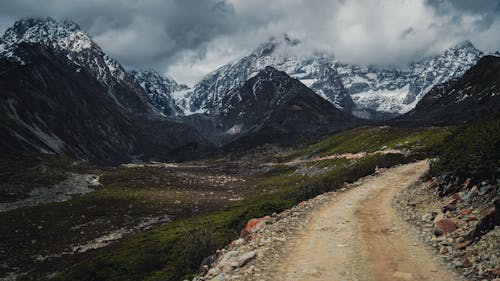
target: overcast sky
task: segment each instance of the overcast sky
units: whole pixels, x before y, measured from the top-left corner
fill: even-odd
[[[106,52],[128,68],[153,68],[163,73],[168,73],[178,81],[191,85],[209,72],[247,53],[272,36],[280,37],[286,33],[302,41],[300,51],[304,54],[319,52],[333,53],[339,60],[351,63],[386,65],[404,65],[416,58],[439,52],[460,41],[470,39],[476,47],[486,52],[500,50],[500,0],[146,0],[1,0],[0,5],[0,32],[2,33],[20,17],[53,17],[57,19],[69,18],[79,24]]]

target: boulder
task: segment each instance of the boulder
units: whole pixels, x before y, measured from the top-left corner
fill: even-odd
[[[257,255],[256,251],[252,251],[245,253],[241,256],[239,258],[237,262],[238,267],[242,267],[246,265],[246,264],[257,256]]]
[[[263,218],[254,218],[248,221],[246,227],[241,231],[240,236],[240,237],[244,238],[248,238],[249,235],[252,234],[262,231],[266,227],[266,223],[270,220],[270,216],[267,216]]]
[[[465,242],[457,243],[455,246],[456,249],[459,250],[465,249],[471,242],[472,241],[463,241]]]
[[[440,220],[435,222],[435,228],[436,232],[442,234],[446,234],[454,232],[457,228],[457,225],[452,221],[448,219],[442,219]]]
[[[472,209],[468,208],[467,208],[460,210],[459,214],[463,216],[466,215],[470,215],[468,214],[472,213]]]

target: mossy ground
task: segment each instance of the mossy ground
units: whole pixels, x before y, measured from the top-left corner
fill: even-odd
[[[367,127],[336,134],[306,148],[291,151],[290,156],[283,158],[281,163],[293,159],[349,152],[354,153],[362,151],[373,152],[385,147],[389,148],[408,149],[413,152],[409,157],[398,154],[371,154],[358,159],[332,159],[307,164],[327,169],[322,173],[306,175],[298,172],[298,167],[278,164],[271,169],[258,170],[251,172],[235,169],[226,172],[236,181],[224,181],[220,176],[221,167],[239,167],[230,160],[203,161],[194,165],[181,165],[177,168],[143,167],[133,168],[110,168],[101,170],[103,187],[93,193],[65,202],[21,209],[1,214],[0,218],[6,227],[2,233],[7,239],[0,243],[2,249],[17,243],[27,253],[18,255],[17,264],[29,263],[31,253],[45,251],[48,247],[55,248],[55,252],[62,251],[65,245],[87,240],[108,229],[136,224],[142,216],[168,214],[175,218],[173,222],[134,234],[110,246],[83,254],[42,263],[30,268],[32,272],[25,276],[26,280],[43,279],[46,273],[59,271],[56,280],[181,280],[194,274],[202,260],[235,238],[248,219],[263,216],[289,208],[301,201],[342,186],[344,182],[350,182],[374,172],[376,167],[386,167],[433,155],[453,129],[445,128],[417,129],[404,129],[384,127]],[[70,230],[76,225],[89,225],[74,231]],[[23,218],[34,223],[20,222],[18,218]],[[14,228],[22,232],[10,234]],[[31,246],[30,239],[39,239]],[[15,250],[11,247],[9,253],[16,255]],[[238,197],[244,200],[230,200]],[[35,247],[33,252],[28,247]]]

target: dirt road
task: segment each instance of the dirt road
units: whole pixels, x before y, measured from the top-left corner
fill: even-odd
[[[292,240],[291,250],[270,275],[276,280],[294,281],[321,280],[336,281],[407,280],[434,280],[438,281],[457,280],[448,270],[437,263],[417,239],[411,228],[398,214],[391,205],[392,198],[398,191],[416,181],[428,168],[426,160],[386,170],[377,177],[369,178],[361,185],[340,195],[337,200],[333,201],[312,214],[309,222],[297,239]]]

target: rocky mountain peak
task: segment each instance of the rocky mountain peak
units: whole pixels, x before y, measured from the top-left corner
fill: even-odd
[[[61,21],[57,21],[51,18],[26,18],[18,21],[11,27],[7,29],[0,43],[0,54],[8,56],[7,53],[18,44],[22,42],[34,43],[38,43],[56,50],[77,53],[92,47],[97,47],[90,37],[81,31],[80,27],[75,23],[68,20]]]
[[[161,111],[164,115],[171,116],[183,115],[183,112],[176,102],[172,94],[175,92],[182,91],[188,89],[187,85],[179,84],[171,77],[167,75],[162,75],[152,69],[147,69],[143,70],[132,70],[130,73],[135,82],[143,89],[148,97],[150,103],[156,108]]]
[[[125,72],[118,62],[106,55],[96,43],[92,40],[90,36],[83,32],[77,24],[68,20],[59,21],[52,18],[26,18],[18,21],[11,27],[7,29],[0,42],[0,56],[20,64],[27,64],[27,61],[13,52],[16,46],[21,43],[38,43],[65,57],[72,63],[77,66],[85,68],[96,76],[103,84],[110,85],[119,81],[125,79]]]

